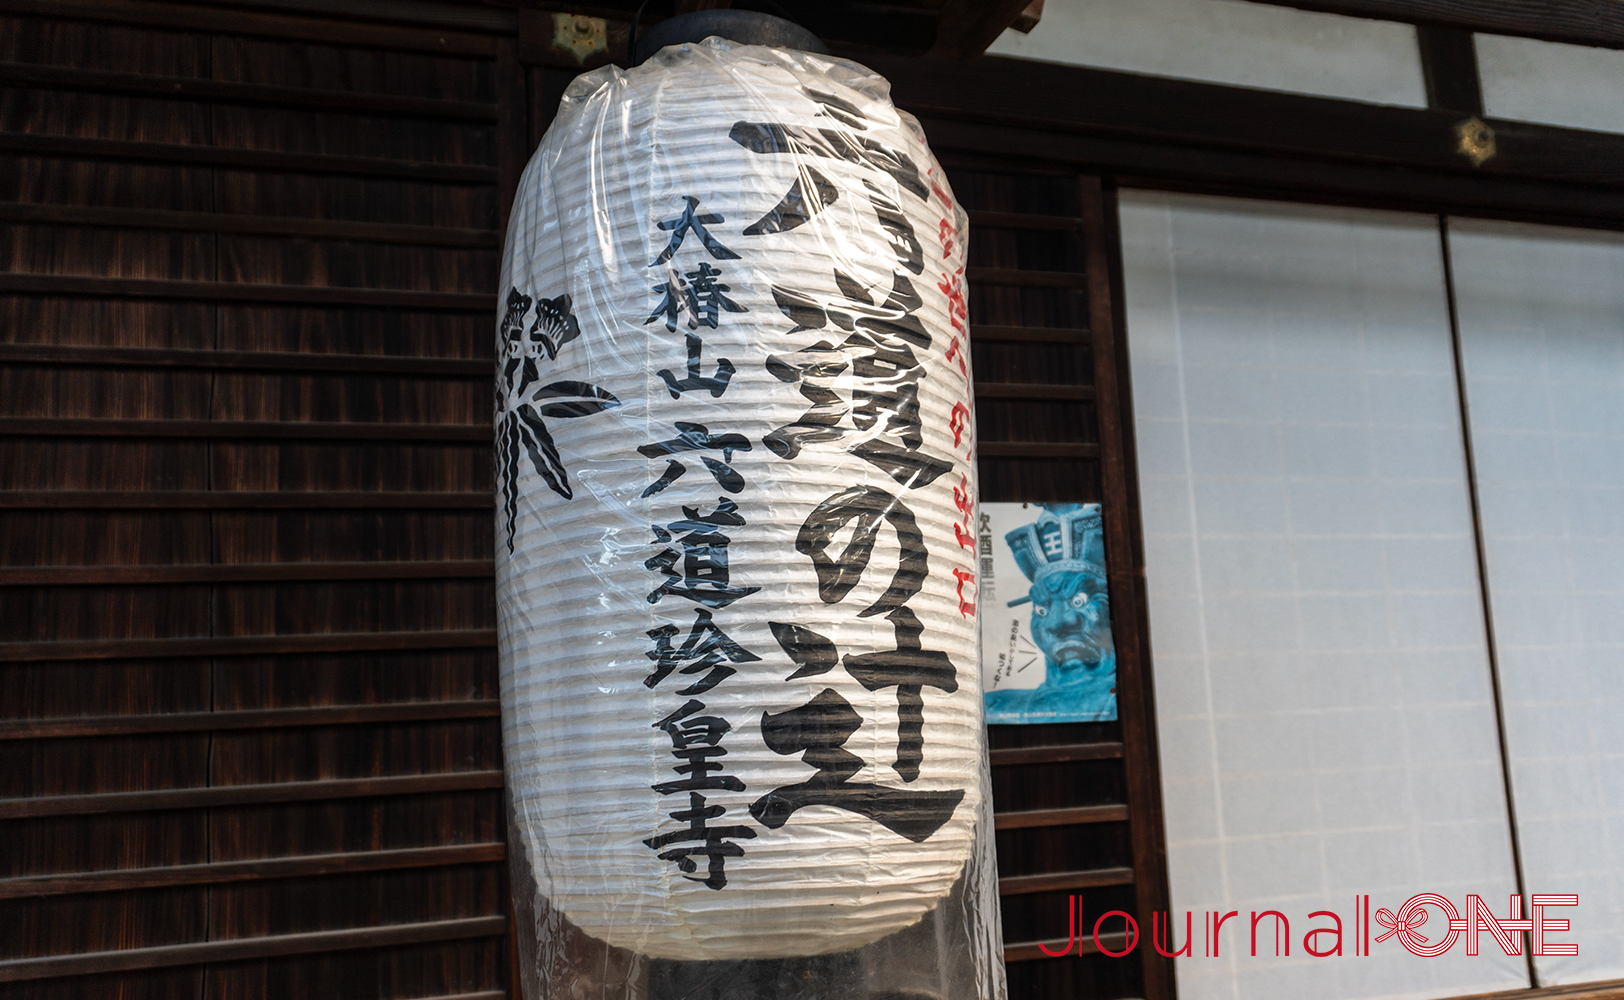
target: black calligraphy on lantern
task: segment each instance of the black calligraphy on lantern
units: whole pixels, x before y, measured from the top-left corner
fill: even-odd
[[[719,503],[711,513],[703,516],[693,507],[682,507],[686,519],[662,527],[652,525],[657,542],[667,546],[645,562],[645,566],[666,576],[665,582],[648,596],[648,603],[657,603],[665,596],[678,596],[714,610],[757,592],[760,587],[730,587],[729,552],[731,538],[720,529],[724,527],[742,527],[746,523],[734,501],[719,497]],[[668,547],[674,541],[679,549]]]
[[[909,278],[901,272],[894,274],[892,287],[883,296],[838,271],[834,273],[841,300],[822,300],[805,292],[774,286],[773,293],[781,311],[796,324],[790,333],[832,327],[849,332],[837,345],[825,340],[795,355],[769,358],[768,371],[781,381],[801,384],[801,392],[814,404],[794,422],[769,433],[763,441],[779,457],[795,458],[805,443],[853,436],[857,440],[846,450],[885,472],[906,489],[924,487],[952,468],[951,463],[924,452],[919,392],[924,365],[915,351],[931,347],[932,339],[914,312],[923,303]],[[842,379],[851,385],[849,398],[838,394],[835,383]]]
[[[840,655],[832,640],[794,623],[770,623],[776,640],[797,668],[788,680],[830,672],[837,662],[868,691],[895,689],[897,704],[897,754],[891,768],[905,784],[918,780],[924,756],[924,692],[927,688],[950,694],[958,691],[957,672],[946,652],[924,648],[922,623],[908,605],[928,577],[928,553],[914,514],[899,498],[873,486],[857,486],[836,493],[815,508],[798,531],[796,549],[812,561],[822,602],[839,603],[859,584],[869,568],[881,525],[888,525],[897,537],[898,562],[885,591],[870,605],[857,613],[859,618],[883,615],[892,625],[895,649]],[[856,711],[833,688],[826,688],[805,705],[782,713],[764,713],[760,725],[769,748],[780,754],[800,753],[816,774],[802,782],[773,789],[752,803],[751,813],[768,828],[780,828],[798,809],[810,805],[829,805],[858,813],[915,842],[926,840],[949,821],[965,790],[919,791],[852,781],[864,761],[843,747],[862,722]],[[836,538],[850,534],[839,552],[832,551]]]
[[[650,786],[657,794],[686,796],[687,805],[667,814],[681,826],[642,841],[662,860],[673,862],[684,877],[717,891],[727,887],[726,860],[744,856],[742,842],[758,835],[747,825],[722,823],[727,807],[707,797],[718,792],[744,792],[745,783],[727,770],[724,738],[733,727],[699,700],[735,674],[740,666],[761,659],[731,636],[717,615],[761,589],[733,582],[734,533],[747,525],[737,501],[723,495],[707,513],[697,506],[680,506],[682,518],[650,526],[658,550],[643,563],[658,581],[646,600],[663,610],[685,600],[694,615],[690,625],[666,624],[647,631],[651,669],[643,683],[651,690],[674,688],[685,704],[653,724],[670,739],[675,778]],[[684,328],[685,364],[657,371],[673,404],[686,410],[706,400],[720,399],[727,393],[738,370],[727,357],[706,363],[704,334],[719,329],[725,315],[749,312],[733,297],[722,268],[711,262],[741,260],[717,235],[726,216],[701,210],[699,197],[684,196],[681,211],[657,224],[667,243],[650,266],[661,279],[650,286],[657,300],[644,325],[661,320],[670,334]],[[665,471],[640,494],[644,500],[662,493],[687,472],[687,460],[697,457],[726,494],[741,494],[747,482],[732,466],[734,453],[752,451],[751,441],[739,433],[714,431],[700,420],[671,419],[674,436],[640,445],[636,451],[647,459],[666,459]],[[649,399],[650,415],[662,407],[658,392]]]
[[[652,267],[670,261],[683,244],[687,236],[692,233],[699,238],[707,252],[716,259],[737,260],[739,255],[722,244],[705,227],[725,222],[725,218],[718,214],[703,214],[698,212],[699,199],[689,196],[684,196],[685,207],[677,217],[658,222],[658,229],[670,232],[669,243],[657,258],[648,266]]]
[[[907,195],[926,203],[944,191],[906,155],[867,136],[869,120],[857,103],[807,89],[807,98],[843,129],[741,121],[729,133],[733,141],[757,154],[840,161],[856,166],[874,226],[871,245],[887,249],[892,265],[888,289],[834,269],[834,295],[804,287],[772,286],[775,304],[792,325],[788,335],[814,332],[823,338],[807,347],[769,356],[766,371],[781,383],[794,386],[809,405],[796,419],[765,434],[763,444],[782,460],[798,460],[811,445],[833,445],[885,472],[905,494],[929,486],[954,469],[954,463],[926,451],[920,389],[932,351],[941,349],[917,314],[924,302],[914,279],[924,275],[928,253],[899,199]],[[833,640],[799,623],[770,622],[774,637],[796,668],[786,681],[821,676],[840,668],[865,690],[895,692],[897,757],[889,765],[901,787],[854,779],[868,764],[846,745],[864,719],[835,687],[826,687],[801,706],[761,716],[762,739],[775,753],[800,757],[814,772],[803,781],[775,788],[753,801],[751,814],[768,829],[779,829],[803,806],[826,805],[859,814],[914,842],[924,842],[950,820],[967,790],[914,790],[928,755],[924,724],[926,699],[959,691],[956,668],[946,651],[928,648],[924,625],[910,605],[929,577],[928,545],[904,498],[869,484],[831,494],[807,516],[796,537],[796,550],[812,562],[821,602],[838,605],[869,575],[882,530],[895,534],[897,560],[882,593],[855,617],[883,616],[892,628],[891,648],[842,654]],[[934,288],[945,296],[952,337],[944,357],[965,379],[949,392],[968,392],[963,282]],[[968,406],[954,410],[955,450],[967,440]],[[953,489],[957,510],[974,509],[967,475]],[[804,203],[807,189],[801,177],[775,212]],[[940,230],[948,258],[963,241],[956,224]],[[962,570],[954,568],[961,610],[974,614]],[[819,193],[821,204],[832,204],[846,193],[825,178],[829,191]],[[794,226],[769,226],[770,212],[760,225],[760,235],[789,232]]]
[[[752,451],[751,442],[742,435],[735,433],[712,434],[704,424],[677,421],[674,425],[678,433],[675,438],[643,445],[636,450],[645,457],[653,458],[695,451],[714,450],[722,452],[722,460],[706,455],[699,456],[722,489],[737,494],[745,488],[745,480],[731,466],[733,451]],[[666,472],[640,495],[644,498],[660,493],[686,472],[686,464],[672,457],[668,462]]]

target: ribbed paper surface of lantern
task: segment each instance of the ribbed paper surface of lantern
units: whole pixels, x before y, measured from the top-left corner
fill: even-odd
[[[965,220],[915,121],[891,106],[886,81],[848,60],[714,39],[668,48],[632,71],[608,67],[577,78],[522,180],[508,234],[497,336],[497,566],[507,774],[516,830],[546,904],[588,935],[653,958],[716,960],[814,955],[856,949],[921,920],[962,877],[983,817],[985,766],[975,604],[973,423],[963,291]]]

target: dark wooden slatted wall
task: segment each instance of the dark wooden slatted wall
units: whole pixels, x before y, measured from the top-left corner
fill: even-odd
[[[504,198],[523,150],[502,146],[498,122],[513,119],[511,37],[152,3],[13,2],[0,4],[0,489],[0,924],[0,990],[17,997],[505,997],[505,888],[493,622],[489,351]]]
[[[1104,503],[1121,720],[1117,722],[990,727],[1000,886],[1011,998],[1170,997],[1172,969],[1149,948],[1149,914],[1167,906],[1165,864],[1144,643],[1143,610],[1131,533],[1137,521],[1130,485],[1125,399],[1125,363],[1111,279],[1112,213],[1096,178],[1004,161],[954,157],[942,150],[955,192],[970,211],[970,303],[983,501],[1069,501]],[[1147,925],[1132,958],[1096,954],[1091,935],[1095,920],[1112,909],[1134,914]],[[1071,897],[1075,897],[1083,955],[1052,959],[1038,945],[1060,953],[1068,944]],[[1101,931],[1107,949],[1123,949],[1123,922],[1115,917]]]

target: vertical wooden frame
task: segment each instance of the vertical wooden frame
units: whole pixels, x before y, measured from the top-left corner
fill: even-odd
[[[1172,960],[1158,955],[1152,940],[1154,913],[1169,913],[1168,880],[1145,596],[1144,567],[1133,444],[1131,398],[1122,294],[1120,247],[1114,190],[1107,192],[1098,177],[1081,176],[1086,268],[1100,442],[1108,580],[1112,599],[1112,631],[1117,651],[1117,697],[1122,728],[1137,909],[1141,935],[1139,951],[1147,1000],[1171,1000],[1175,994]]]

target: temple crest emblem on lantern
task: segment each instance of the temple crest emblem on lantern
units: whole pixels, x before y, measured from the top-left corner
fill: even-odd
[[[527,454],[533,466],[552,491],[567,499],[574,497],[563,460],[543,418],[573,418],[587,416],[620,406],[617,397],[594,384],[564,380],[541,385],[540,361],[555,361],[562,347],[580,336],[579,322],[570,311],[570,295],[541,300],[527,332],[524,325],[535,299],[510,287],[499,337],[504,353],[496,394],[497,451],[506,523],[508,550],[512,552],[523,455]]]

